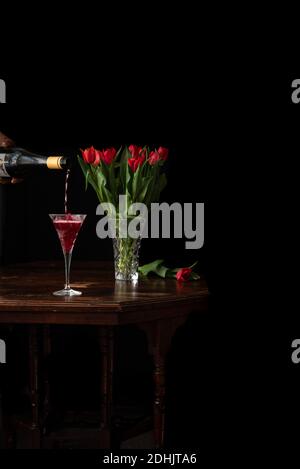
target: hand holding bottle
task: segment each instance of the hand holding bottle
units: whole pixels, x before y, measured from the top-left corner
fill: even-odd
[[[0,184],[14,184],[19,183],[23,181],[23,179],[17,178],[0,178]]]

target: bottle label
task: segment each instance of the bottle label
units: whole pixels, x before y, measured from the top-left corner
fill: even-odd
[[[5,166],[6,153],[5,155],[5,153],[0,153],[0,177],[4,177],[6,178],[11,176],[7,173]]]

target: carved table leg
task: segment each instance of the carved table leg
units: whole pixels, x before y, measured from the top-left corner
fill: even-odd
[[[40,439],[39,416],[39,407],[38,384],[38,351],[37,328],[36,324],[29,327],[29,362],[30,382],[31,404],[31,414],[32,412],[30,429],[31,433],[31,447],[35,449],[40,448]]]
[[[172,318],[165,320],[159,320],[154,322],[139,324],[140,329],[146,333],[148,341],[149,353],[153,356],[154,364],[154,381],[155,387],[154,410],[154,434],[155,448],[162,448],[164,444],[165,432],[165,362],[167,353],[170,348],[172,338],[177,328],[185,322],[186,318],[185,316],[177,318]]]
[[[100,423],[102,440],[101,443],[101,447],[107,449],[111,447],[112,439],[112,424],[111,420],[112,416],[112,404],[113,382],[114,336],[114,332],[112,327],[101,327],[99,333],[102,369],[101,384],[101,410],[100,417],[101,421]]]

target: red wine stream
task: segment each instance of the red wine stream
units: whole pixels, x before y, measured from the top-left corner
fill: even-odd
[[[65,184],[65,197],[64,202],[65,214],[69,213],[68,212],[68,185],[70,173],[70,169],[68,169],[66,173]]]

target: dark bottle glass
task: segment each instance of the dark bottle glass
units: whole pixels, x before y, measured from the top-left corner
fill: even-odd
[[[38,172],[49,169],[50,170],[60,170],[67,169],[70,165],[70,159],[63,156],[47,156],[35,154],[21,148],[0,148],[0,178],[23,177],[29,174]]]

